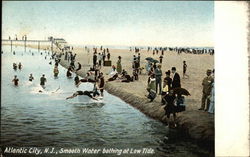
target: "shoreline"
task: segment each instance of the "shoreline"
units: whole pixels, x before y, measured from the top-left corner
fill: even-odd
[[[177,128],[182,132],[188,135],[197,142],[206,143],[208,144],[209,148],[214,147],[214,115],[201,111],[191,109],[177,114],[177,119],[176,119],[178,127]],[[147,98],[140,95],[142,93],[136,94],[132,93],[124,88],[124,83],[120,85],[118,82],[107,82],[105,85],[105,90],[109,93],[118,97],[135,108],[149,117],[162,122],[166,124],[166,119],[164,119],[165,112],[162,105],[157,100],[149,103]],[[68,62],[62,59],[60,63],[63,67],[67,68],[69,64]],[[77,74],[84,78],[84,71],[80,70]],[[37,49],[37,46],[33,45],[27,45],[27,47],[33,48]],[[57,50],[55,45],[54,50],[56,53],[61,51]],[[43,47],[44,45],[39,49],[43,51]],[[138,82],[133,82],[133,84],[140,83]],[[108,70],[104,68],[103,71]],[[21,44],[17,46],[22,46]],[[186,101],[189,103],[191,102]]]

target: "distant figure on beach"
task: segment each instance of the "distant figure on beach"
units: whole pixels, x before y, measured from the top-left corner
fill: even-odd
[[[156,69],[155,70],[156,84],[156,94],[158,91],[158,86],[159,88],[159,95],[161,95],[162,89],[162,74],[161,65],[158,65]]]
[[[98,55],[98,66],[101,67],[102,65],[102,59],[103,61],[102,54],[100,52]]]
[[[187,68],[187,66],[186,61],[183,61],[183,77],[184,79],[186,75],[188,79],[189,77],[190,76],[186,74]]]
[[[34,79],[33,75],[31,74],[30,73],[29,80],[30,81],[32,82]]]
[[[40,79],[40,85],[43,87],[41,88],[45,88],[45,82],[47,82],[47,81],[44,74],[43,74],[41,78]]]
[[[108,62],[110,59],[110,54],[107,48],[107,56]]]
[[[121,58],[121,56],[118,56],[117,67],[117,72],[120,74],[122,71]]]
[[[102,55],[103,59],[103,65],[104,67],[104,63],[106,58],[105,48],[104,51]]]
[[[102,98],[103,96],[103,94],[105,82],[104,77],[102,72],[100,72],[99,75],[98,80],[99,78],[98,89],[100,90]]]
[[[204,110],[205,108],[205,111],[208,111],[209,107],[210,99],[209,101],[209,96],[211,92],[212,86],[212,84],[214,81],[213,77],[211,75],[212,71],[209,69],[208,69],[206,74],[208,75],[203,79],[202,84],[203,88],[202,93],[203,93],[202,98],[201,108],[198,110]]]
[[[66,100],[69,99],[71,99],[79,95],[85,95],[91,98],[92,99],[97,100],[99,100],[94,97],[95,96],[90,95],[93,94],[93,91],[78,91],[74,93],[73,94],[73,95],[66,98]]]
[[[59,70],[57,65],[56,64],[53,71],[54,73],[54,77],[57,78],[59,73]]]
[[[11,81],[15,83],[13,84],[16,86],[18,86],[18,84],[19,78],[18,80],[17,75],[15,75],[13,80]]]
[[[180,77],[178,73],[176,71],[176,67],[172,67],[171,72],[172,70],[173,76],[172,86],[173,90],[175,88],[181,87]]]
[[[22,65],[21,62],[19,62],[18,67],[19,71],[20,70],[22,69]]]
[[[93,68],[95,68],[96,67],[97,57],[96,53],[94,53],[93,58]]]
[[[162,63],[163,55],[162,57],[162,54],[159,58],[160,62],[161,65]]]
[[[17,64],[15,63],[13,63],[13,69],[16,70],[17,70]]]
[[[155,80],[156,82],[155,75],[153,74],[151,74],[150,77],[147,89],[148,93],[147,98],[150,99],[150,103],[151,102],[155,99],[156,95],[156,84]]]

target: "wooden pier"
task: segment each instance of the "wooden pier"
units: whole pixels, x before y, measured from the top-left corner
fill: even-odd
[[[13,43],[23,43],[24,47],[24,51],[26,52],[27,43],[37,43],[38,52],[40,52],[40,44],[43,43],[47,43],[51,45],[51,50],[53,53],[53,46],[54,42],[50,40],[14,40],[2,39],[2,42],[10,42],[11,47],[11,51],[12,53],[12,49]]]

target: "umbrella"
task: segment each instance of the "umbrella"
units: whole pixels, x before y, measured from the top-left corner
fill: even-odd
[[[151,61],[154,63],[159,63],[159,61],[154,59]]]
[[[155,60],[151,57],[147,57],[147,58],[144,59],[150,61],[151,61]]]
[[[173,89],[174,94],[181,95],[186,95],[187,96],[192,94],[188,93],[190,92],[185,89],[180,87],[176,88]]]

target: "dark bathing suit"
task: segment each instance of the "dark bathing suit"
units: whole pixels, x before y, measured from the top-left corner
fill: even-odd
[[[92,98],[94,97],[90,94],[94,92],[86,91],[77,91],[78,95],[85,95],[91,98]]]
[[[14,85],[17,86],[18,84],[19,79],[14,79],[13,82],[14,80]]]
[[[45,85],[46,78],[42,77],[40,80],[40,85]]]

